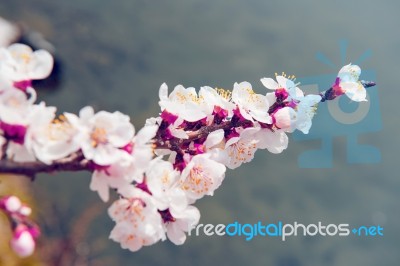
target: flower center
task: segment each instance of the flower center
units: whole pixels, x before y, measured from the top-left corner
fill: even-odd
[[[204,102],[204,100],[203,96],[198,96],[194,94],[191,94],[191,98],[192,102],[199,104],[203,102]]]
[[[90,136],[90,137],[92,141],[91,143],[93,147],[97,147],[100,144],[106,144],[107,142],[107,133],[106,129],[99,127],[95,127],[95,128],[92,132]]]
[[[139,216],[140,218],[142,215],[142,213],[145,206],[144,202],[140,199],[135,199],[131,200],[133,201],[129,208],[129,211],[134,214]]]
[[[179,92],[177,93],[176,94],[177,100],[181,103],[185,103],[187,100],[186,94],[185,96],[183,93]]]
[[[228,101],[232,100],[231,99],[232,92],[231,91],[220,88],[216,88],[217,93],[223,98],[227,100]]]
[[[11,98],[7,99],[6,105],[10,106],[11,107],[16,109],[22,106],[23,106],[24,103],[20,101],[22,100],[16,97],[9,97]]]
[[[15,59],[19,59],[23,61],[24,61],[25,64],[28,64],[31,60],[32,59],[30,54],[26,53],[12,53],[12,54]]]
[[[233,158],[235,162],[245,162],[249,160],[253,155],[254,153],[257,148],[256,142],[252,141],[249,143],[244,144],[244,142],[240,140],[236,143],[235,143],[229,147],[228,153],[230,158]]]
[[[164,223],[173,222],[177,221],[176,220],[172,215],[169,210],[170,209],[165,209],[167,210],[160,211],[160,210],[158,211],[160,214],[162,218]]]
[[[361,82],[358,82],[357,86],[357,90],[359,91],[363,91],[364,89],[363,84],[362,86]]]
[[[209,173],[205,171],[201,165],[192,168],[189,175],[183,183],[182,185],[182,189],[185,190],[189,190],[195,193],[200,194],[207,193],[212,185],[213,185],[213,182],[209,175]]]
[[[260,103],[261,101],[260,97],[250,88],[247,88],[245,89],[248,94],[247,95],[247,102],[254,103]]]
[[[168,185],[170,182],[170,175],[169,171],[165,170],[163,173],[162,178],[161,176],[161,181],[164,185]]]
[[[66,117],[64,115],[60,115],[59,117],[55,119],[48,125],[48,129],[47,133],[49,137],[50,140],[58,140],[67,139],[71,137],[73,132],[73,128]]]

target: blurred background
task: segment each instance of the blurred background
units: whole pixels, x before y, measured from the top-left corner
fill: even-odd
[[[323,136],[316,135],[312,140],[290,140],[289,148],[278,156],[259,150],[254,160],[234,171],[228,171],[223,185],[213,197],[202,198],[196,205],[201,211],[201,223],[226,224],[236,221],[247,223],[265,222],[346,223],[353,225],[380,225],[384,227],[384,237],[293,237],[284,242],[277,238],[256,237],[249,242],[242,237],[189,237],[184,246],[175,246],[167,240],[132,254],[107,238],[113,225],[106,213],[108,205],[101,203],[96,193],[89,191],[90,174],[86,173],[68,173],[39,176],[33,184],[20,177],[1,177],[0,188],[27,194],[26,199],[34,198],[36,220],[42,225],[43,233],[36,257],[13,263],[4,247],[0,254],[0,265],[255,265],[297,266],[308,265],[399,265],[400,178],[398,172],[399,127],[397,106],[399,94],[398,82],[400,36],[396,33],[400,24],[398,1],[365,1],[358,4],[348,1],[320,2],[308,0],[299,2],[249,0],[215,1],[75,0],[64,1],[58,0],[0,0],[0,16],[17,23],[30,31],[39,32],[55,47],[58,66],[55,80],[37,84],[39,98],[63,111],[76,112],[85,105],[93,105],[97,110],[120,111],[129,114],[137,130],[144,124],[146,118],[158,115],[158,88],[164,81],[171,87],[181,84],[198,88],[204,85],[232,88],[234,81],[250,81],[257,92],[265,92],[258,79],[281,71],[301,77],[335,75],[341,66],[340,40],[348,41],[345,63],[356,62],[367,50],[373,53],[359,65],[375,72],[378,85],[373,100],[377,104],[371,123],[379,123],[370,130],[360,131],[357,142],[374,146],[380,153],[380,162],[352,164],[348,160],[348,137],[345,132],[335,134],[333,128],[326,132],[332,139],[331,168],[303,168],[298,158],[306,151],[320,148]],[[312,131],[329,127],[330,119],[317,115]],[[334,68],[317,60],[315,55],[320,52],[332,60]],[[0,236],[1,247],[9,240],[6,232]]]

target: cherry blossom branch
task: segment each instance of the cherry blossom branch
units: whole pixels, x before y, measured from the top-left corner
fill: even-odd
[[[55,161],[51,164],[45,164],[39,161],[33,162],[17,162],[7,159],[0,160],[0,173],[23,175],[33,179],[38,173],[52,173],[66,171],[76,172],[79,171],[93,171],[93,165],[85,158],[81,152],[76,152],[68,157]],[[230,120],[218,124],[214,124],[207,126],[203,126],[198,130],[187,132],[188,138],[186,139],[182,139],[174,137],[168,140],[164,140],[162,136],[164,130],[159,130],[152,141],[154,149],[167,149],[175,151],[179,153],[183,152],[181,147],[186,145],[193,141],[206,137],[213,132],[221,129],[225,131],[241,126],[247,122],[235,120]],[[323,102],[335,99],[337,96],[334,91],[334,87],[332,87],[327,90],[320,93]],[[361,81],[361,84],[366,88],[372,87],[376,85],[374,82],[368,81]],[[281,103],[277,102],[272,106],[270,107],[269,114]]]
[[[374,82],[359,81],[361,70],[358,66],[349,64],[341,68],[333,85],[327,91],[314,95],[305,95],[295,82],[294,76],[276,75],[275,79],[262,77],[261,82],[267,90],[265,94],[256,94],[248,82],[235,83],[232,91],[204,86],[199,91],[179,85],[169,94],[167,84],[162,84],[159,91],[161,113],[159,117],[147,119],[145,126],[135,134],[135,129],[128,116],[117,111],[113,113],[102,111],[95,113],[92,107],[88,106],[81,109],[78,115],[68,112],[56,117],[56,107],[48,106],[43,102],[36,103],[36,92],[32,87],[32,80],[48,77],[53,65],[53,57],[44,50],[34,51],[22,44],[15,44],[5,49],[0,49],[0,173],[17,174],[33,178],[39,173],[49,173],[65,171],[88,171],[92,173],[90,189],[97,192],[103,201],[108,201],[110,191],[118,193],[119,197],[108,210],[110,218],[117,222],[110,235],[111,239],[132,251],[168,238],[177,245],[183,244],[189,231],[199,222],[200,214],[194,203],[205,196],[213,195],[225,177],[226,168],[234,169],[252,160],[257,149],[265,149],[272,153],[280,153],[288,147],[288,134],[298,130],[308,135],[319,103],[332,100],[344,94],[352,100],[358,102],[367,101],[366,88],[374,86]],[[34,247],[34,241],[26,231],[26,223],[22,223],[25,238],[30,238],[29,255]],[[7,197],[4,202],[11,206]],[[17,240],[21,237],[18,230]]]
[[[207,137],[211,133],[217,130],[223,129],[224,131],[244,125],[246,122],[235,120],[230,120],[220,123],[222,124],[214,124],[207,126],[203,126],[199,129],[191,132],[187,132],[188,137],[187,139],[173,138],[169,140],[163,140],[163,130],[159,130],[154,140],[154,147],[157,149],[169,149],[180,153],[180,147],[183,145],[199,139]],[[344,94],[336,94],[334,85],[328,89],[318,94],[322,97],[321,102],[333,100],[339,96]],[[360,83],[366,88],[372,87],[376,85],[376,83],[371,81],[367,81],[361,80]],[[277,108],[284,103],[277,101],[269,109],[268,113],[271,114]]]

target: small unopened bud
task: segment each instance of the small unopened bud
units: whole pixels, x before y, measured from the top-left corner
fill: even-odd
[[[2,201],[3,201],[1,204],[6,211],[11,212],[15,212],[19,210],[21,208],[22,204],[20,200],[15,196],[8,196],[10,197],[3,198]]]
[[[275,124],[278,128],[286,130],[291,130],[291,129],[293,125],[293,121],[296,120],[296,113],[292,108],[288,107],[284,107],[284,108],[279,109],[273,116],[275,120]]]
[[[19,257],[27,257],[33,254],[35,247],[35,242],[33,236],[25,226],[21,226],[23,227],[17,227],[12,238],[10,243],[11,247],[14,251]]]
[[[20,209],[19,208],[19,213],[24,216],[29,216],[31,214],[32,210],[31,208],[25,205],[22,205]]]

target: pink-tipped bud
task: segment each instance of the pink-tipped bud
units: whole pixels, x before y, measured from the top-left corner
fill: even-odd
[[[32,209],[29,207],[25,205],[22,205],[20,209],[19,208],[19,213],[24,216],[28,216],[32,213]]]
[[[10,243],[11,247],[16,254],[20,257],[27,257],[33,254],[33,253],[35,249],[35,242],[33,236],[25,226],[21,226],[21,227],[18,226],[15,231]]]
[[[18,211],[21,208],[22,204],[20,200],[15,196],[10,196],[3,198],[0,203],[0,206],[10,213]]]
[[[292,108],[288,107],[285,107],[278,110],[278,111],[273,114],[274,122],[274,123],[276,126],[278,128],[286,130],[291,130],[293,126],[293,123],[296,119],[296,113]]]

